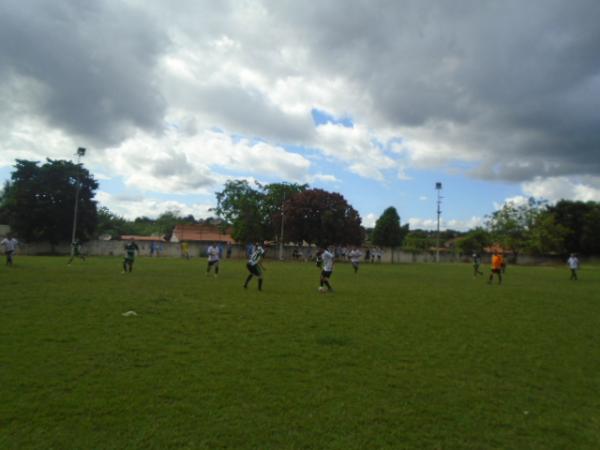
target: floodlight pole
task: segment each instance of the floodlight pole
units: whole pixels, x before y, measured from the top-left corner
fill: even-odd
[[[283,250],[284,228],[284,218],[285,220],[284,212],[285,194],[285,190],[283,193],[283,198],[281,206],[281,223],[280,238],[279,255],[279,259],[283,261]]]
[[[75,244],[77,226],[78,210],[78,206],[79,196],[81,188],[81,175],[80,158],[84,156],[86,152],[86,149],[80,146],[77,150],[77,164],[78,168],[77,181],[76,193],[75,198],[74,212],[71,243],[70,256],[73,257],[75,249],[74,242]]]
[[[441,202],[442,196],[441,198],[442,182],[436,182],[435,188],[437,192],[437,226],[436,249],[436,263],[439,263],[440,235],[440,226],[441,206]]]

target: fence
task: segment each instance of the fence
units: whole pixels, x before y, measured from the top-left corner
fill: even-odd
[[[436,259],[435,252],[407,252],[401,249],[389,248],[382,248],[381,258],[376,258],[374,263],[433,263]],[[96,240],[83,243],[83,253],[90,256],[121,256],[125,253],[124,249],[125,241],[111,241]],[[24,255],[70,255],[70,245],[66,243],[56,245],[40,242],[34,243],[24,243],[19,246],[18,253]],[[137,242],[140,256],[171,257],[184,257],[180,243],[161,242],[157,254],[151,255],[151,242]],[[565,257],[557,256],[532,256],[523,254],[513,259],[509,258],[509,264],[532,265],[559,265],[565,263]],[[283,246],[283,260],[312,260],[316,254],[316,247],[309,247]],[[189,242],[189,258],[205,258],[207,249],[211,243],[195,242]],[[439,256],[441,263],[466,263],[471,262],[470,255],[461,255],[449,252],[441,252]],[[232,245],[230,257],[234,259],[245,259],[247,255],[246,245]],[[271,247],[264,257],[271,259],[279,259],[280,254],[279,247]],[[341,250],[336,256],[336,262],[348,260],[347,251],[345,257]],[[598,262],[591,259],[580,258],[584,264]],[[490,255],[483,255],[483,263],[488,264],[490,259]],[[365,256],[367,248],[363,248],[363,261],[366,262]],[[226,258],[226,247],[223,251]]]

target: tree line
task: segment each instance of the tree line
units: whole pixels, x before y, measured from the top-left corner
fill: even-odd
[[[10,178],[0,193],[0,223],[8,224],[21,239],[29,241],[69,242],[71,238],[74,204],[77,189],[79,189],[77,238],[85,241],[105,234],[117,239],[121,235],[154,235],[168,238],[176,224],[210,224],[232,232],[232,237],[240,242],[267,241],[294,243],[349,245],[373,244],[377,246],[401,248],[413,252],[432,251],[436,245],[437,233],[427,230],[410,230],[408,224],[402,225],[397,210],[391,206],[383,212],[372,228],[363,228],[359,214],[341,194],[313,188],[306,184],[288,183],[259,184],[241,180],[229,180],[216,195],[216,207],[212,210],[214,217],[199,220],[192,215],[185,216],[176,211],[167,211],[154,218],[144,217],[128,220],[97,204],[95,197],[98,183],[84,166],[69,161],[48,159],[45,163],[17,159]],[[440,241],[450,251],[464,254],[479,253],[494,245],[516,254],[525,253],[540,255],[574,253],[600,255],[600,203],[562,200],[553,205],[533,199],[524,204],[508,203],[488,216],[483,226],[464,232],[445,230],[440,233]]]

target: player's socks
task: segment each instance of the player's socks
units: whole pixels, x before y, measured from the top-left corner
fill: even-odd
[[[258,289],[259,291],[262,290],[262,286],[263,280],[264,279],[260,278],[258,280]]]
[[[244,288],[247,288],[248,284],[252,278],[252,275],[248,275],[248,276],[244,284]]]

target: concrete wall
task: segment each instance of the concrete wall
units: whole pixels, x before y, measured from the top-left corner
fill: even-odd
[[[431,252],[414,253],[402,251],[398,249],[384,248],[381,263],[433,263],[436,259],[435,253]],[[97,240],[83,243],[83,253],[92,256],[123,256],[125,241],[107,241]],[[52,246],[48,243],[24,243],[19,246],[17,253],[24,255],[68,255],[70,251],[70,245],[66,243]],[[516,261],[508,257],[508,264],[533,265],[558,265],[565,264],[566,257],[547,256],[541,257],[526,255],[518,255]],[[164,242],[159,257],[182,257],[181,244]],[[470,255],[459,255],[452,253],[440,253],[440,263],[471,263]],[[196,243],[190,242],[189,247],[190,258],[205,258],[207,249],[210,243]],[[243,259],[247,258],[245,245],[233,245],[231,257],[235,259]],[[137,242],[140,249],[140,256],[150,256],[150,242]],[[303,255],[300,260],[308,260],[309,253],[314,260],[317,249],[305,247],[300,249]],[[285,246],[283,253],[283,260],[293,260],[293,252],[296,247],[292,246]],[[266,255],[266,259],[279,259],[279,247],[270,247]],[[592,259],[580,258],[583,264],[599,263],[598,259]],[[490,264],[490,255],[482,255],[482,264]],[[343,262],[345,258],[337,257],[336,262]],[[362,248],[363,254],[367,253],[366,248]],[[367,263],[364,256],[362,262]]]

